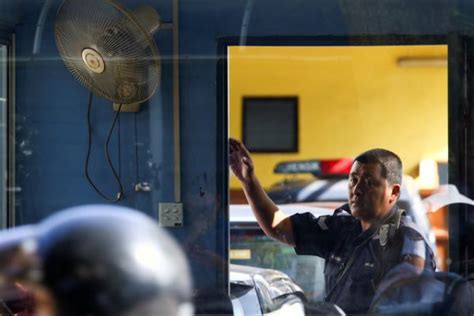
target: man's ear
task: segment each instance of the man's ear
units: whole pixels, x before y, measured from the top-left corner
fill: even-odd
[[[399,184],[393,184],[391,190],[390,203],[395,202],[399,199],[401,192],[401,185]]]

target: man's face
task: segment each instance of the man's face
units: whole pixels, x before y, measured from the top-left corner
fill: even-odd
[[[400,185],[396,184],[390,185],[388,181],[382,175],[382,166],[377,163],[369,163],[365,164],[355,161],[352,166],[349,178],[349,203],[353,215],[363,221],[371,222],[375,220],[380,219],[391,209],[398,199],[400,192]]]

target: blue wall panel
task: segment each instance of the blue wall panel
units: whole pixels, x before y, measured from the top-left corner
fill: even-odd
[[[29,17],[21,21],[16,28],[17,40],[17,138],[20,144],[17,154],[18,164],[17,182],[23,191],[18,195],[19,206],[17,210],[18,223],[34,222],[55,211],[72,205],[104,202],[87,183],[84,176],[84,161],[86,153],[87,132],[86,121],[88,90],[78,83],[65,67],[58,53],[54,40],[54,21],[56,6],[52,6],[45,25],[39,54],[33,54],[33,42],[40,5],[36,11],[32,6],[28,8]],[[120,204],[138,208],[151,215],[156,215],[156,205],[152,205],[152,196],[158,195],[157,201],[164,200],[162,190],[169,186],[157,185],[170,181],[158,179],[172,169],[172,156],[169,152],[150,147],[151,138],[161,148],[166,138],[170,144],[169,127],[169,119],[162,119],[166,111],[169,118],[171,111],[171,95],[160,92],[143,105],[143,109],[137,116],[138,123],[139,159],[140,180],[154,184],[153,193],[133,193],[136,170],[135,161],[134,114],[125,113],[121,115],[121,171],[126,197]],[[111,103],[99,97],[94,97],[92,116],[93,140],[90,168],[90,174],[100,188],[111,197],[117,192],[117,185],[105,161],[103,147],[114,113],[111,109]],[[161,90],[171,91],[171,74],[169,61],[163,63]],[[162,51],[169,56],[170,36],[169,32],[155,36]],[[110,147],[111,155],[116,167],[118,167],[118,153],[117,134],[115,133]],[[33,203],[31,196],[37,194],[36,183],[42,183],[43,203]],[[64,194],[53,194],[51,188],[57,184]],[[70,178],[78,178],[84,180],[71,183]],[[159,121],[149,121],[152,117]]]

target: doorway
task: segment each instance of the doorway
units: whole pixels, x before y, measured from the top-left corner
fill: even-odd
[[[272,139],[272,125],[261,119],[273,116],[271,108],[283,100],[296,99],[297,124],[289,124],[288,131],[297,134],[297,150],[255,150],[252,155],[258,171],[258,177],[268,191],[275,185],[296,177],[274,173],[275,165],[282,161],[343,158],[352,157],[366,149],[377,147],[388,148],[398,153],[404,161],[404,172],[415,186],[420,199],[434,191],[440,184],[447,183],[448,139],[448,73],[447,64],[448,46],[441,41],[436,40],[417,45],[379,42],[362,45],[300,46],[265,43],[259,46],[257,38],[255,45],[243,47],[227,43],[226,81],[229,118],[229,136],[249,142],[249,131],[253,131],[256,141],[267,141],[272,144],[278,144],[278,137]],[[445,271],[448,267],[448,232],[447,209],[431,213],[432,235],[437,235],[438,265]],[[252,263],[253,250],[232,248],[232,206],[230,210],[231,235],[230,256],[231,262],[243,263],[247,260]],[[245,204],[246,200],[236,179],[232,175],[229,182],[230,194],[230,204]],[[261,123],[249,128],[249,100],[268,100],[266,108],[261,103],[253,122]],[[297,178],[312,179],[312,175],[302,174]]]

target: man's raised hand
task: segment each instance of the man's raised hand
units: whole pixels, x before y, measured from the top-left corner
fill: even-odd
[[[253,175],[254,170],[254,166],[249,152],[241,142],[235,139],[231,138],[229,140],[229,164],[234,175],[242,182],[246,182],[250,181]]]

